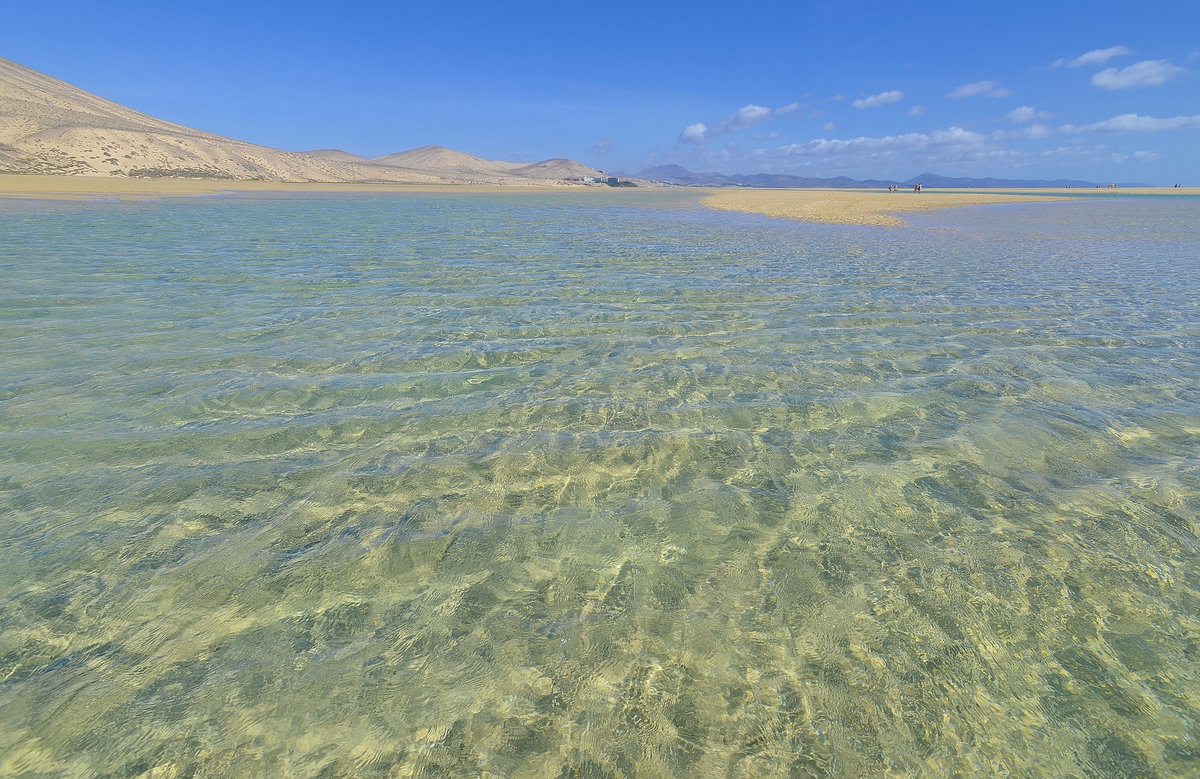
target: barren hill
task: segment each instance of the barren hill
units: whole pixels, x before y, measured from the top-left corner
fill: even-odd
[[[513,174],[536,179],[574,179],[586,177],[598,177],[603,175],[598,171],[568,159],[556,158],[512,169]]]
[[[432,145],[375,158],[374,163],[427,171],[456,171],[462,173],[489,176],[505,176],[512,167],[521,167],[512,163],[494,162],[466,153]]]
[[[572,175],[550,176],[537,167],[553,161],[537,164],[496,162],[438,147],[429,147],[371,160],[331,148],[305,153],[288,152],[228,138],[156,119],[0,57],[0,172],[319,182],[454,183],[551,183],[552,179],[578,178]]]
[[[89,93],[5,59],[0,59],[0,170],[19,172],[150,176],[177,176],[223,179],[259,179],[289,181],[386,181],[437,184],[446,180],[436,175],[363,163],[328,160],[251,144],[159,120]]]
[[[341,150],[333,149],[320,149],[299,153],[305,156],[320,159],[341,162],[349,162],[363,164],[372,164],[371,160]]]
[[[535,163],[510,162],[491,160],[437,146],[426,146],[417,149],[376,158],[372,162],[388,165],[398,165],[411,169],[438,173],[442,175],[453,174],[474,178],[483,178],[503,182],[514,178],[531,179],[541,182],[571,180],[600,176],[599,172],[574,161],[565,159],[553,159]]]

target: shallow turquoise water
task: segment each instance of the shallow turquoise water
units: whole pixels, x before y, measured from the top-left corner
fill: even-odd
[[[899,230],[809,225],[699,209],[687,193],[229,197],[130,203],[0,203],[0,775],[325,776],[915,775],[1165,776],[1200,773],[1200,581],[1196,538],[1200,501],[1200,202],[1192,198],[1040,204],[926,213]]]

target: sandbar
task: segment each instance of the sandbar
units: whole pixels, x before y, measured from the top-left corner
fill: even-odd
[[[829,224],[899,226],[907,223],[897,214],[946,208],[954,208],[990,204],[1048,202],[1083,199],[1080,196],[1137,194],[1199,194],[1198,188],[1177,189],[1167,188],[1107,189],[1102,190],[1084,189],[1076,197],[1064,190],[1054,190],[1059,194],[1051,195],[1045,190],[1011,190],[957,189],[889,192],[883,190],[777,189],[714,189],[700,201],[709,208],[762,214],[774,217]]]

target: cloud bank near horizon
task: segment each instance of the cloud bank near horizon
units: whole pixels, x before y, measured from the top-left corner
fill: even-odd
[[[1039,78],[1037,101],[1047,100],[1047,87],[1061,89],[1062,81],[1074,82],[1074,91],[1061,92],[1063,107],[1012,102],[998,110],[985,107],[994,101],[1002,105],[1017,96],[1017,90],[997,79],[983,79],[911,94],[911,88],[890,88],[848,99],[841,94],[813,101],[820,109],[793,103],[776,109],[750,102],[715,123],[698,122],[685,127],[667,156],[672,161],[731,165],[737,163],[775,164],[781,169],[824,163],[873,169],[890,160],[939,164],[962,162],[999,165],[1022,165],[1053,159],[1114,163],[1140,163],[1165,159],[1164,152],[1130,147],[1119,136],[1200,130],[1200,115],[1128,111],[1093,121],[1049,121],[1079,115],[1079,106],[1088,104],[1089,86],[1108,92],[1154,87],[1185,79],[1191,71],[1166,59],[1147,59],[1076,75],[1075,70],[1100,67],[1135,53],[1127,45],[1114,45],[1055,60],[1048,69],[1061,69],[1060,75]],[[794,121],[773,131],[740,132],[794,112]],[[794,139],[795,132],[807,127],[826,134]],[[936,126],[904,130],[927,116]],[[1052,148],[1054,137],[1070,137],[1066,144]],[[897,132],[869,132],[876,128],[890,129],[898,124]],[[900,112],[877,111],[890,106],[902,106]],[[845,137],[834,137],[835,130],[846,131]],[[1047,66],[1033,67],[1046,73]]]
[[[729,147],[712,151],[705,160],[717,164],[743,163],[758,165],[772,163],[793,169],[824,163],[882,164],[900,160],[914,165],[964,163],[1016,166],[1057,161],[1101,162],[1118,164],[1154,162],[1163,158],[1162,153],[1143,149],[1128,151],[1115,150],[1103,142],[1089,141],[1088,135],[1114,136],[1124,134],[1145,134],[1200,129],[1200,115],[1163,117],[1126,113],[1093,123],[1051,126],[1036,123],[1023,127],[982,132],[955,125],[930,131],[844,138],[821,137],[772,147],[752,149],[740,155]],[[1056,136],[1078,136],[1069,143],[1041,150],[1013,148],[1009,142],[1049,139]],[[1048,118],[1050,114],[1025,105],[1009,113],[1019,122]]]

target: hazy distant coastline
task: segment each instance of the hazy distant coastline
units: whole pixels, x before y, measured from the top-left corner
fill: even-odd
[[[798,188],[874,188],[885,189],[890,186],[910,188],[920,183],[923,188],[1016,188],[1020,189],[1039,188],[1094,188],[1102,185],[1091,181],[1068,179],[1043,180],[1039,179],[1002,179],[990,177],[950,177],[928,172],[904,180],[892,179],[869,179],[859,180],[846,177],[807,177],[778,173],[742,173],[724,174],[717,172],[697,173],[678,165],[660,165],[644,169],[632,176],[638,179],[683,186],[712,187]],[[1115,185],[1123,188],[1149,186],[1141,183],[1120,182]]]

